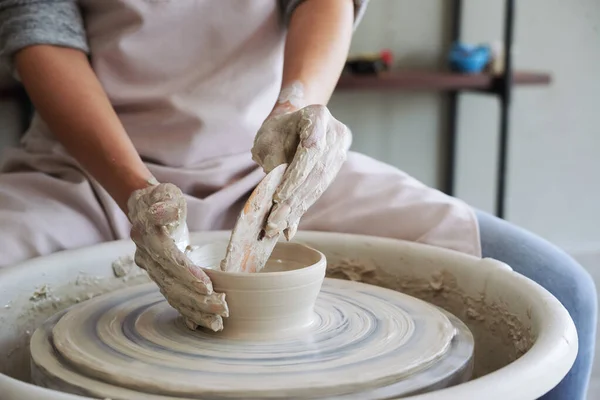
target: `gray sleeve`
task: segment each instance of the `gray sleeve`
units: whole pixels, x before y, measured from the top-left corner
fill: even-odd
[[[279,0],[279,4],[282,14],[282,18],[286,26],[288,25],[292,15],[294,11],[304,0]],[[355,8],[354,17],[354,28],[356,28],[360,22],[365,11],[369,0],[353,0]]]
[[[12,70],[12,56],[19,50],[31,45],[42,44],[54,45],[78,49],[87,53],[89,51],[87,43],[83,20],[76,0],[0,0],[0,62]]]

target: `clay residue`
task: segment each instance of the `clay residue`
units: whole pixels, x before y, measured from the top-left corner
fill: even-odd
[[[493,372],[514,361],[530,349],[536,339],[530,330],[515,315],[510,313],[504,304],[488,301],[484,293],[476,297],[468,295],[460,289],[454,276],[443,269],[435,273],[428,279],[417,278],[409,275],[394,275],[384,272],[371,260],[342,259],[330,262],[327,271],[327,277],[357,281],[399,291],[436,305],[457,316],[469,327],[475,339],[474,368],[474,378]]]
[[[347,259],[343,259],[334,264],[329,264],[327,267],[327,276],[331,278],[341,279],[378,285],[377,276],[377,266],[373,263],[358,262],[355,260]]]
[[[4,307],[6,312],[12,309],[19,313],[16,324],[12,324],[6,329],[15,330],[14,335],[8,335],[13,338],[2,343],[1,349],[6,349],[6,363],[0,363],[0,372],[24,381],[29,381],[29,340],[35,329],[55,313],[72,305],[111,291],[138,284],[150,282],[146,272],[134,265],[132,257],[125,257],[117,259],[113,264],[113,270],[115,277],[108,277],[98,276],[81,272],[69,282],[62,285],[56,285],[44,284],[38,287],[23,299],[15,299]],[[0,323],[5,319],[0,317]]]
[[[30,298],[30,300],[34,301],[38,301],[47,298],[49,287],[48,289],[48,285],[44,284],[38,288],[34,291]]]
[[[128,255],[128,256],[121,257],[116,260],[112,263],[112,267],[113,273],[116,278],[122,278],[124,282],[134,279],[141,276],[146,276],[147,278],[147,273],[141,268],[136,265],[133,257]]]

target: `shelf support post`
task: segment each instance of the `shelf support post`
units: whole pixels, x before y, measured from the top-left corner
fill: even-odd
[[[455,90],[448,93],[448,124],[446,136],[446,140],[444,144],[444,168],[443,172],[444,178],[444,192],[449,195],[454,195],[455,184],[457,145],[458,117],[458,108],[459,92]],[[462,0],[454,0],[452,6],[452,42],[454,43],[460,40],[462,12]]]
[[[499,85],[500,105],[500,118],[498,159],[496,185],[496,196],[495,213],[500,218],[504,218],[506,210],[506,180],[508,162],[509,134],[510,111],[513,83],[513,65],[512,50],[514,35],[515,0],[506,0],[505,5],[504,44],[504,71]]]

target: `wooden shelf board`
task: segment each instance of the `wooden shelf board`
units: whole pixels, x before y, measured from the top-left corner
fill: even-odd
[[[488,91],[492,89],[497,78],[489,74],[463,74],[445,71],[407,70],[399,70],[370,76],[345,75],[341,77],[335,90],[390,90],[394,91],[405,90],[424,90],[437,91],[470,90]],[[515,71],[514,76],[514,84],[519,86],[526,85],[548,85],[551,81],[551,77],[548,73],[524,71]],[[6,89],[0,90],[0,99],[25,95],[21,87],[13,87]]]
[[[440,90],[444,91],[457,90],[491,90],[497,78],[490,74],[463,74],[447,71],[401,70],[371,76],[345,75],[341,77],[336,88],[338,90]],[[551,81],[551,75],[541,72],[515,71],[513,80],[515,85],[548,85]]]

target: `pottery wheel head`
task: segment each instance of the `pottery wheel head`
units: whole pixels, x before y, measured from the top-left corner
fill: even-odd
[[[288,164],[283,164],[271,170],[252,192],[238,218],[232,233],[225,257],[221,263],[221,270],[231,272],[259,272],[265,265],[278,240],[280,235],[276,235],[270,238],[263,235],[263,231],[273,204],[273,197],[282,180]]]
[[[364,284],[326,278],[316,304],[312,323],[294,332],[283,332],[267,341],[233,339],[223,335],[187,329],[175,310],[169,306],[154,285],[142,285],[107,294],[78,305],[53,317],[34,333],[31,341],[32,379],[36,384],[64,391],[102,398],[140,400],[207,398],[227,399],[327,397],[348,398],[387,398],[426,391],[469,379],[474,340],[467,328],[456,318],[429,304],[400,293]]]

